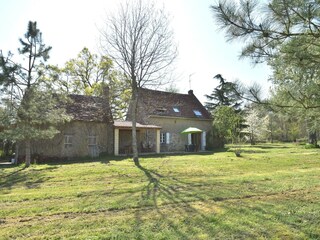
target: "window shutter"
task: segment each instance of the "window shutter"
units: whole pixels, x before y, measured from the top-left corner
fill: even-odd
[[[190,132],[188,135],[188,145],[191,145],[192,143],[192,137]]]
[[[166,144],[169,144],[170,142],[170,133],[166,133]]]

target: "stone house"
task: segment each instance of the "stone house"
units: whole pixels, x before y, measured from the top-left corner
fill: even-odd
[[[97,157],[102,153],[113,154],[113,120],[109,103],[106,98],[80,95],[71,95],[69,95],[70,101],[66,106],[66,112],[72,117],[71,121],[59,127],[60,133],[56,135],[53,139],[37,141],[32,143],[31,153],[41,158],[46,159],[84,157],[84,156]],[[23,150],[18,152],[23,153]]]
[[[140,88],[138,93],[139,95],[137,115],[137,122],[146,126],[150,125],[158,128],[158,137],[156,137],[160,144],[160,152],[173,152],[191,150],[205,150],[207,145],[206,140],[207,133],[212,129],[212,119],[210,114],[195,96],[191,90],[186,94],[174,93]],[[181,132],[190,127],[194,127],[202,130],[202,132],[196,133],[182,134]],[[129,105],[127,120],[131,121],[130,109]]]
[[[212,120],[210,114],[204,107],[196,97],[191,90],[186,94],[173,93],[140,88],[139,95],[137,121],[137,140],[139,153],[151,153],[206,150],[206,135],[211,129]],[[89,157],[96,157],[103,153],[116,155],[132,153],[131,145],[132,127],[130,105],[126,121],[113,121],[112,115],[108,99],[107,92],[105,92],[105,97],[100,97],[77,95],[69,95],[70,101],[66,106],[66,111],[73,119],[69,122],[64,124],[59,127],[60,133],[56,135],[53,139],[47,140],[36,141],[32,143],[31,153],[41,159],[71,158],[91,156]],[[189,127],[195,127],[202,131],[198,133],[182,134],[181,132]],[[23,152],[23,145],[19,145],[19,150],[21,159]]]

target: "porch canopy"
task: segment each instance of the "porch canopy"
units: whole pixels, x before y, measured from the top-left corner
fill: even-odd
[[[115,121],[114,124],[114,128],[123,129],[132,129],[132,122],[130,121]],[[162,127],[154,125],[145,125],[138,123],[136,123],[136,128],[139,129],[161,129]]]
[[[116,156],[119,155],[120,147],[120,130],[132,130],[132,122],[130,121],[115,121],[113,125],[114,127],[114,153]],[[138,123],[136,123],[136,129],[139,130],[154,130],[156,134],[155,139],[156,153],[160,153],[160,130],[162,127],[154,125],[146,125]]]

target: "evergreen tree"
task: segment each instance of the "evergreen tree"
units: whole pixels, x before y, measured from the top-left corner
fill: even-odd
[[[13,60],[13,56],[10,52],[6,58],[1,51],[0,58],[0,78],[2,89],[4,96],[1,100],[5,106],[5,113],[1,119],[5,129],[1,132],[2,138],[15,140],[24,144],[25,150],[25,159],[27,168],[31,162],[31,142],[34,140],[51,138],[58,133],[57,125],[69,119],[64,109],[58,107],[60,99],[55,95],[51,84],[45,80],[46,67],[45,62],[48,60],[51,47],[46,47],[42,40],[42,34],[37,27],[37,23],[30,21],[24,39],[19,39],[22,46],[19,50],[19,54],[23,56],[22,60],[27,62],[19,63]]]
[[[210,95],[205,95],[208,100],[209,101],[205,103],[206,108],[210,111],[214,111],[217,107],[222,106],[229,106],[236,110],[236,111],[240,111],[241,100],[236,90],[237,84],[235,83],[226,81],[220,74],[217,74],[214,78],[219,80],[220,84],[216,87]]]
[[[218,23],[221,29],[225,30],[226,36],[229,40],[243,41],[244,45],[241,53],[241,57],[247,57],[252,59],[254,63],[266,62],[274,71],[272,80],[275,85],[275,97],[272,97],[271,102],[267,101],[263,101],[256,95],[256,91],[249,91],[251,97],[246,98],[255,102],[269,105],[273,108],[282,108],[281,111],[286,112],[285,108],[291,108],[293,112],[298,112],[301,120],[305,119],[308,123],[309,141],[313,144],[317,144],[318,119],[320,104],[319,85],[318,81],[319,77],[319,71],[320,53],[319,49],[320,39],[320,24],[319,20],[320,14],[320,1],[289,0],[270,0],[266,3],[253,0],[241,1],[236,4],[232,1],[226,1],[222,0],[211,6],[214,16]]]
[[[237,84],[235,83],[226,81],[219,73],[214,78],[219,80],[220,84],[216,87],[210,95],[205,95],[209,101],[205,103],[206,108],[212,113],[213,117],[213,128],[212,133],[215,140],[212,145],[219,148],[223,147],[225,143],[229,141],[233,143],[238,141],[239,136],[241,128],[243,128],[242,124],[244,121],[240,107],[242,103],[237,90]]]

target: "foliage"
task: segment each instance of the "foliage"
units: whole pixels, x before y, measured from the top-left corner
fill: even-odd
[[[223,143],[227,142],[231,142],[233,143],[238,141],[239,139],[239,134],[241,126],[242,119],[241,115],[237,113],[235,109],[229,106],[219,106],[214,112],[213,128],[213,132],[215,132],[219,139],[224,139]]]
[[[208,101],[205,103],[205,107],[212,113],[214,119],[213,123],[212,134],[214,139],[212,143],[214,147],[220,148],[224,146],[224,143],[229,142],[237,142],[239,137],[239,133],[243,122],[242,111],[240,107],[242,103],[239,95],[237,91],[238,87],[236,83],[226,81],[219,73],[214,78],[219,80],[220,84],[216,87],[210,95],[205,95]]]
[[[132,165],[132,160],[125,158],[105,158],[95,161],[90,160],[70,163],[34,165],[26,169],[21,166],[11,167],[0,166],[0,203],[1,239],[47,239],[51,238],[66,239],[231,239],[319,239],[320,235],[319,225],[320,213],[319,177],[320,159],[319,149],[309,149],[291,144],[266,144],[252,146],[242,145],[242,158],[236,158],[232,150],[234,146],[230,145],[231,152],[216,152],[212,154],[173,156],[140,157],[141,169]]]
[[[229,106],[235,109],[236,110],[240,110],[241,100],[239,95],[236,91],[237,87],[237,83],[229,82],[225,79],[219,74],[214,77],[214,78],[219,80],[220,84],[216,87],[210,95],[205,95],[208,101],[208,102],[205,103],[206,108],[210,111],[214,111],[217,107],[222,106]]]
[[[6,58],[1,51],[0,58],[0,79],[4,96],[2,100],[5,105],[4,114],[1,118],[1,124],[5,129],[1,133],[0,138],[19,141],[23,141],[25,144],[26,167],[30,165],[30,149],[31,140],[36,139],[51,138],[58,132],[56,125],[69,119],[65,113],[64,109],[58,107],[59,99],[58,95],[54,95],[50,82],[45,81],[46,68],[45,63],[48,60],[51,47],[46,47],[42,40],[42,34],[37,27],[37,23],[29,21],[28,29],[24,39],[19,39],[22,46],[19,50],[19,54],[23,56],[22,60],[26,61],[22,63],[17,63],[10,52]]]
[[[310,78],[312,80],[319,71],[317,67],[319,62],[319,48],[320,26],[318,21],[320,13],[320,5],[318,1],[286,0],[271,0],[265,3],[252,0],[240,1],[237,5],[231,1],[220,1],[211,7],[215,17],[221,29],[225,30],[227,39],[231,40],[243,40],[244,44],[241,57],[250,57],[255,63],[265,61],[271,66],[274,71],[273,82],[281,87],[285,86],[289,83],[288,88],[292,88],[297,89],[296,85],[300,86],[301,94],[295,95],[296,91],[290,93],[290,98],[295,99],[303,108],[314,107],[320,104],[310,104],[313,100],[310,96],[315,95],[318,88],[317,84],[310,85]],[[314,91],[309,92],[313,87]]]
[[[277,56],[281,50],[282,53],[284,49],[280,49],[282,45],[289,41],[295,46],[295,51],[289,49],[285,53],[293,59],[297,57],[307,59],[309,63],[320,61],[317,55],[311,52],[316,49],[319,41],[320,33],[320,25],[318,19],[320,14],[319,7],[320,5],[318,1],[290,0],[271,0],[266,3],[253,0],[241,1],[237,4],[231,1],[220,0],[217,4],[210,6],[221,29],[225,30],[226,36],[228,40],[240,40],[245,43],[241,55],[243,57],[250,57],[255,63],[266,61]]]
[[[318,120],[318,110],[320,106],[319,83],[319,53],[320,25],[318,20],[320,16],[320,4],[318,1],[286,0],[271,0],[266,3],[251,0],[246,1],[240,1],[237,5],[230,1],[220,1],[211,7],[215,17],[221,29],[225,30],[226,35],[229,40],[243,40],[244,46],[242,50],[241,57],[250,57],[254,63],[267,62],[273,71],[273,75],[271,79],[274,84],[273,96],[269,101],[261,100],[257,93],[260,92],[251,89],[247,98],[254,102],[267,105],[275,111],[280,111],[287,112],[286,108],[291,108],[299,113],[299,122],[308,121],[309,142],[317,144]]]
[[[243,131],[248,131],[251,145],[254,145],[256,142],[256,140],[262,140],[262,138],[267,134],[265,134],[268,130],[269,121],[268,116],[261,116],[258,111],[257,108],[252,108],[247,111],[247,114],[245,118],[245,119],[247,127]]]
[[[128,103],[131,96],[130,83],[128,79],[122,74],[114,69],[113,62],[109,57],[105,56],[100,57],[96,54],[92,54],[86,46],[81,51],[76,58],[71,59],[65,63],[65,67],[61,68],[54,66],[50,66],[50,79],[54,81],[53,83],[59,91],[68,94],[78,94],[100,96],[104,95],[104,88],[109,87],[109,100],[114,120],[115,119],[124,119],[128,108]]]

